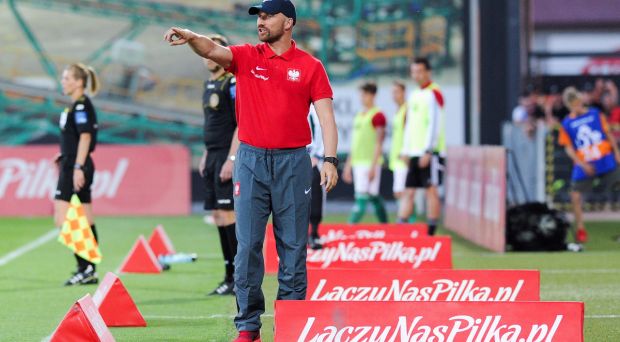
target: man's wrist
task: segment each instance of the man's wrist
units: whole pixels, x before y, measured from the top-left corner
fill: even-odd
[[[75,169],[73,170],[79,170],[83,171],[83,165],[79,163],[75,163],[73,168]]]
[[[337,168],[339,161],[337,157],[333,156],[325,156],[323,160],[323,161],[327,163],[331,163],[333,166]]]

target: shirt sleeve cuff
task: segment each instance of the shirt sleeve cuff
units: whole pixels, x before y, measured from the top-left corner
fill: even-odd
[[[333,101],[333,94],[329,93],[323,93],[325,94],[320,94],[313,97],[312,100],[313,103],[320,100],[325,99],[332,99]]]

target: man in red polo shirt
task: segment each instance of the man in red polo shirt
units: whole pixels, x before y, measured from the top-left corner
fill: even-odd
[[[240,333],[236,341],[259,341],[260,315],[264,313],[265,305],[261,286],[264,274],[263,244],[268,217],[272,213],[278,253],[280,258],[278,299],[305,300],[307,283],[306,270],[306,249],[309,220],[312,174],[311,161],[305,147],[311,142],[311,133],[307,119],[310,103],[314,105],[322,128],[325,151],[324,165],[321,170],[321,181],[329,192],[337,183],[336,159],[337,131],[333,113],[331,86],[324,68],[320,61],[298,48],[292,38],[292,31],[296,21],[295,7],[290,0],[268,0],[249,9],[249,14],[257,16],[258,37],[262,44],[222,47],[207,37],[185,29],[172,28],[166,32],[164,39],[174,46],[188,43],[195,53],[224,67],[237,76],[236,114],[241,145],[237,153],[233,178],[238,247],[235,263],[235,286],[238,308],[235,324]]]

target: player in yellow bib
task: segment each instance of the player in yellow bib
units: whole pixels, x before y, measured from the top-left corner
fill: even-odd
[[[413,203],[416,188],[425,188],[427,197],[427,221],[429,228],[429,235],[434,235],[441,210],[441,204],[437,187],[441,185],[445,150],[444,115],[444,99],[438,85],[431,80],[431,67],[429,61],[425,58],[416,58],[411,66],[411,76],[419,86],[412,91],[408,99],[408,108],[404,133],[403,148],[401,152],[402,160],[409,163],[409,169],[406,181],[406,190],[403,199],[403,205],[399,213],[399,221],[405,221],[413,214]]]
[[[394,81],[392,91],[393,99],[398,109],[394,117],[392,124],[392,129],[391,144],[389,158],[389,167],[393,174],[393,193],[399,204],[399,211],[403,204],[403,193],[405,190],[405,186],[408,169],[408,165],[400,158],[404,139],[404,130],[406,121],[407,105],[405,99],[406,87],[404,82],[400,81]],[[409,219],[410,222],[415,220],[415,215],[412,215]]]
[[[381,172],[383,163],[382,150],[385,136],[386,120],[385,116],[375,104],[375,98],[377,91],[377,85],[368,81],[360,87],[363,110],[355,116],[350,151],[343,173],[343,180],[348,183],[353,182],[356,202],[348,223],[357,223],[361,221],[369,201],[373,204],[377,216],[380,222],[387,223],[387,215],[382,198],[379,195]]]

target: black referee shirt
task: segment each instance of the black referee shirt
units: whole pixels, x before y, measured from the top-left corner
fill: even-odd
[[[206,81],[203,95],[204,129],[204,140],[207,150],[213,149],[230,148],[233,135],[237,125],[235,114],[235,103],[236,81],[235,77],[231,73],[226,73],[217,79]]]
[[[90,133],[92,137],[89,148],[89,152],[94,152],[97,141],[97,132],[98,128],[96,112],[92,103],[88,97],[84,95],[74,102],[71,108],[66,108],[61,114],[59,124],[61,131],[61,152],[64,157],[71,156],[75,157],[77,153],[80,133]]]

